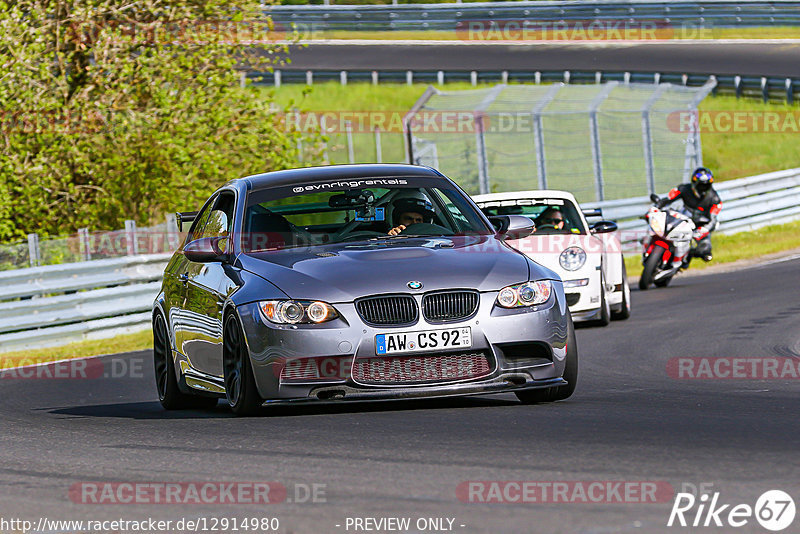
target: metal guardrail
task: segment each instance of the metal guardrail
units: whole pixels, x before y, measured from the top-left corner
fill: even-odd
[[[764,101],[779,100],[792,104],[800,93],[800,78],[723,75],[706,73],[607,71],[586,71],[562,70],[554,71],[512,70],[480,71],[452,70],[448,71],[438,70],[308,70],[284,68],[269,72],[250,72],[245,76],[255,84],[280,86],[284,83],[300,83],[310,85],[314,83],[335,81],[341,83],[366,82],[374,84],[385,83],[433,83],[441,85],[448,82],[489,83],[557,83],[578,84],[603,83],[614,81],[625,83],[670,83],[696,87],[704,85],[713,76],[717,83],[712,94],[728,94],[743,97],[759,98]]]
[[[58,345],[90,338],[101,338],[149,328],[152,303],[160,288],[160,279],[170,254],[156,254],[38,267],[0,273],[0,284],[4,289],[0,309],[0,352]],[[716,188],[724,202],[720,216],[720,233],[735,233],[800,219],[800,167],[721,183]],[[628,199],[582,204],[583,208],[602,207],[604,218],[618,221],[624,246],[632,253],[638,252],[638,241],[647,227],[640,218],[651,204],[646,196]]]
[[[170,254],[153,254],[38,267],[0,272],[0,285],[4,288],[0,299],[0,352],[62,344],[86,339],[107,337],[149,327],[152,303],[160,288],[163,271]]]
[[[310,5],[272,6],[266,10],[278,27],[290,28],[293,23],[299,30],[332,31],[338,30],[379,31],[457,30],[466,27],[470,21],[506,21],[513,20],[558,21],[583,21],[590,20],[657,21],[675,26],[706,27],[752,27],[776,25],[791,26],[800,25],[800,2],[793,0],[703,0],[697,1],[600,0],[592,2],[558,1],[482,2],[470,3],[382,5]]]
[[[720,234],[731,234],[739,232],[755,230],[766,226],[787,223],[800,219],[800,167],[756,176],[722,182],[715,186],[723,204],[719,217],[719,226],[717,230]],[[601,202],[583,203],[582,208],[603,208],[603,218],[617,221],[621,231],[620,235],[624,252],[639,253],[638,243],[647,228],[646,222],[641,219],[651,205],[649,198],[643,197]],[[659,192],[662,196],[667,192]]]

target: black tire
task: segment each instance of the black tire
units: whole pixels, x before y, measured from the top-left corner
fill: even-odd
[[[610,324],[611,316],[611,310],[610,305],[606,297],[605,280],[601,269],[601,276],[600,281],[601,285],[600,306],[601,313],[599,318],[592,322],[593,325],[598,326],[607,326]]]
[[[645,262],[642,274],[640,277],[638,285],[640,290],[647,290],[652,282],[656,270],[661,263],[664,251],[664,249],[660,247],[655,247],[650,255]]]
[[[625,320],[629,318],[631,310],[630,287],[627,275],[627,272],[625,264],[623,259],[622,266],[622,300],[620,310],[612,313],[612,319],[617,320]]]
[[[225,318],[223,337],[223,361],[224,379],[227,401],[234,414],[242,416],[256,414],[261,407],[263,400],[258,393],[242,328],[235,313],[231,313]]]
[[[655,287],[667,287],[671,281],[672,277],[674,276],[668,276],[670,277],[663,278],[654,282]]]
[[[562,377],[568,382],[566,385],[544,389],[536,389],[516,392],[516,396],[522,404],[532,404],[557,401],[569,398],[575,391],[578,379],[578,352],[574,328],[571,317],[570,316],[568,328],[567,353],[565,363],[565,369]]]
[[[162,407],[167,410],[194,409],[210,409],[217,405],[217,398],[186,394],[181,391],[178,382],[173,359],[171,345],[167,331],[166,323],[161,313],[156,313],[153,320],[154,352],[154,367],[157,390]]]

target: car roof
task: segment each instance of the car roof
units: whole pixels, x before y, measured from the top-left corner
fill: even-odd
[[[478,205],[482,202],[510,200],[540,198],[555,198],[569,200],[576,204],[578,204],[573,194],[560,190],[529,190],[523,191],[485,194],[472,196],[473,201]]]
[[[390,177],[413,177],[436,178],[447,180],[442,174],[432,168],[424,166],[401,164],[352,164],[348,165],[331,165],[282,170],[248,176],[234,181],[244,181],[249,189],[258,189],[268,187],[291,185],[297,183],[304,183],[342,179]]]

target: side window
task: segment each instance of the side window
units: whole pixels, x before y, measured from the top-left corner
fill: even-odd
[[[210,214],[208,221],[202,233],[202,237],[223,237],[231,234],[233,222],[235,198],[234,194],[230,192],[222,192],[214,203],[213,209]]]
[[[211,199],[198,215],[193,224],[189,232],[187,239],[187,243],[202,237],[203,231],[211,213],[212,209],[216,202],[216,199]]]

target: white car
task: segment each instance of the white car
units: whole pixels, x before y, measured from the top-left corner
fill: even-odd
[[[538,263],[558,273],[563,281],[568,305],[574,321],[589,321],[599,325],[607,325],[611,319],[628,319],[631,307],[629,286],[619,240],[616,234],[617,224],[601,220],[589,226],[586,217],[602,217],[600,209],[582,211],[573,195],[567,192],[554,190],[536,190],[478,195],[472,198],[488,217],[516,214],[528,216],[536,223],[536,231],[528,237],[509,243]]]

